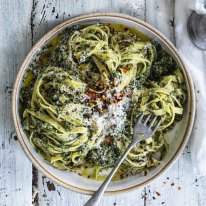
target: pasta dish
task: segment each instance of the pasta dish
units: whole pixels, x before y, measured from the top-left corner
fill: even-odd
[[[169,146],[166,135],[183,116],[186,99],[186,89],[183,76],[172,57],[156,42],[151,40],[132,30],[121,25],[100,24],[83,26],[75,26],[66,29],[50,41],[30,64],[26,73],[20,93],[20,114],[24,131],[32,145],[42,158],[56,168],[76,172],[81,176],[98,180],[103,180],[107,175],[107,170],[113,167],[132,140],[134,124],[141,113],[147,114],[151,113],[161,118],[162,123],[157,132],[149,139],[141,142],[132,149],[115,175],[113,180],[118,180],[132,175],[141,174],[146,175],[150,169],[159,165],[164,158]]]

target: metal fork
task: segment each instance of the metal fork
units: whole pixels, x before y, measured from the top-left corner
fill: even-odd
[[[97,206],[103,194],[111,180],[113,176],[125,158],[132,148],[138,143],[143,140],[145,140],[149,138],[153,135],[160,125],[161,124],[161,120],[160,120],[155,124],[157,118],[156,115],[149,124],[149,121],[151,116],[151,114],[147,115],[146,119],[142,113],[138,118],[137,122],[134,127],[134,131],[133,140],[125,151],[121,158],[119,160],[116,165],[103,183],[99,188],[87,202],[84,206]]]

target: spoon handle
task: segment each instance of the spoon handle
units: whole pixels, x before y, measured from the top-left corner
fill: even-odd
[[[121,158],[119,160],[116,165],[112,170],[111,172],[103,183],[99,188],[87,202],[84,206],[97,206],[103,194],[112,178],[115,173],[125,158],[129,152],[138,142],[139,141],[133,141],[128,147],[125,151]]]

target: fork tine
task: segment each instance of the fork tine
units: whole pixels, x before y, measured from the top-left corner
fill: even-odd
[[[149,125],[149,129],[151,129],[151,128],[155,122],[157,118],[157,116],[155,116],[152,121],[151,121]]]
[[[146,118],[143,123],[145,127],[147,125],[149,118],[150,120],[151,114],[149,114]]]
[[[162,122],[161,118],[156,125],[153,130],[154,132],[158,129]]]
[[[144,116],[143,112],[138,118],[138,122],[141,123],[141,119],[142,120]]]

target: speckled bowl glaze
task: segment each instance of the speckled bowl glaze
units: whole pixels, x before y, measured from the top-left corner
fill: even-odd
[[[101,182],[96,181],[78,176],[77,174],[66,171],[62,171],[55,168],[43,161],[39,155],[35,152],[28,140],[22,129],[18,112],[19,102],[19,92],[22,84],[22,80],[26,69],[33,58],[49,40],[63,30],[63,29],[72,25],[79,24],[108,23],[124,24],[127,27],[133,28],[141,32],[152,39],[158,41],[167,52],[172,56],[183,73],[186,81],[188,96],[187,103],[185,107],[185,112],[183,118],[169,134],[170,147],[165,159],[162,164],[152,170],[145,176],[134,176],[115,182],[111,182],[105,194],[112,194],[124,192],[134,189],[143,187],[155,180],[167,170],[177,160],[184,148],[190,136],[195,116],[195,97],[193,84],[187,69],[182,59],[174,46],[167,38],[154,28],[146,23],[130,16],[114,13],[94,13],[73,18],[61,23],[46,34],[37,42],[28,54],[21,67],[16,80],[13,93],[13,117],[17,134],[23,149],[35,166],[52,180],[58,184],[75,191],[87,194],[91,194],[100,186]]]

